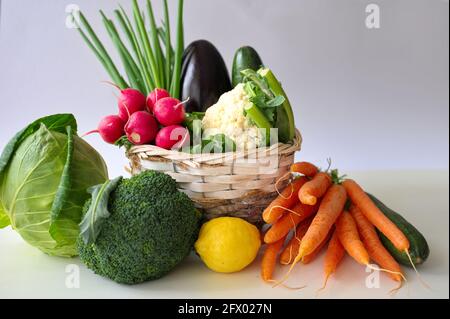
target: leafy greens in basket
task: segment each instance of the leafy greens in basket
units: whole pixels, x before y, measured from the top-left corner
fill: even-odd
[[[292,141],[295,136],[295,124],[293,110],[286,94],[280,83],[270,69],[266,68],[262,68],[256,72],[250,68],[241,72],[244,77],[245,90],[250,98],[251,103],[246,110],[246,114],[259,128],[263,129],[278,128],[278,140],[285,143]]]
[[[39,119],[15,135],[5,148],[0,158],[0,229],[10,225],[30,244],[50,255],[69,257],[77,255],[76,244],[82,212],[82,207],[89,195],[86,190],[91,186],[104,182],[108,178],[106,166],[101,156],[88,144],[76,135],[77,125],[75,118],[70,114],[58,114]]]

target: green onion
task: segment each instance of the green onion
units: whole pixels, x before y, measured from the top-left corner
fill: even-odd
[[[100,14],[105,28],[119,56],[129,83],[126,82],[103,45],[88,22],[84,15],[80,12],[80,25],[77,25],[80,35],[106,70],[113,82],[123,89],[131,86],[147,94],[157,87],[165,89],[170,92],[173,97],[179,98],[182,59],[184,48],[183,7],[185,1],[179,0],[178,4],[177,31],[175,43],[172,47],[168,0],[163,0],[164,10],[164,18],[161,26],[157,25],[151,1],[147,0],[146,5],[147,9],[146,14],[141,11],[137,0],[132,0],[133,25],[124,9],[119,4],[119,9],[114,10],[115,21],[109,19],[105,13],[100,10]],[[122,31],[120,34],[116,27],[117,23]],[[146,20],[148,24],[149,29],[146,28]]]
[[[169,43],[168,49],[169,47],[169,52],[170,62],[168,66],[169,68],[169,77],[173,76],[172,75],[174,63],[174,60],[175,52],[171,44]],[[166,37],[169,36],[170,39],[170,35],[168,35],[166,34],[164,23],[163,26],[159,28],[158,29],[158,34],[162,42],[163,40],[164,44],[166,41]],[[170,80],[167,84],[167,87],[170,87],[171,82],[171,78]],[[166,43],[165,45],[165,49],[167,52],[167,48]],[[166,61],[169,61],[167,58]],[[167,57],[167,53],[166,51],[166,55]]]
[[[180,85],[181,71],[182,57],[184,50],[184,41],[183,18],[183,9],[184,1],[180,0],[178,2],[178,11],[177,32],[177,36],[174,66],[173,76],[171,85],[170,90],[171,96],[179,98],[180,92]]]
[[[147,0],[147,9],[150,22],[150,34],[151,36],[153,49],[155,52],[156,63],[161,86],[165,86],[165,63],[160,44],[159,39],[158,32],[158,28],[156,25],[155,19],[151,3],[149,0]]]
[[[165,56],[166,62],[165,68],[166,80],[166,87],[170,88],[171,80],[171,73],[172,57],[171,59],[172,53],[171,41],[170,32],[170,24],[169,13],[168,4],[167,0],[164,0],[164,35],[163,37],[165,41],[165,48],[166,52]],[[158,29],[159,34],[161,34],[162,29]]]
[[[147,60],[149,61],[149,65],[153,76],[154,82],[157,87],[162,87],[157,70],[157,66],[156,65],[154,55],[150,43],[146,28],[145,28],[143,15],[141,15],[139,6],[137,0],[133,0],[133,13],[136,27],[138,31],[138,37],[146,55]]]
[[[133,87],[138,88],[141,92],[145,92],[147,90],[143,86],[143,81],[141,77],[139,69],[130,53],[123,43],[119,36],[116,28],[113,22],[107,18],[107,16],[100,9],[100,14],[102,15],[104,24],[115,46],[118,51],[122,61],[130,83]]]
[[[79,12],[80,20],[82,24],[86,30],[92,40],[92,42],[88,39],[87,35],[81,30],[81,26],[78,26],[78,29],[83,38],[88,45],[100,59],[116,85],[123,89],[129,86],[128,85],[118,71],[112,60],[103,45],[100,41],[82,12]],[[76,21],[76,19],[73,20]]]
[[[115,10],[116,17],[128,39],[128,41],[134,53],[138,60],[141,74],[143,76],[147,90],[147,94],[155,88],[155,84],[152,80],[149,70],[150,68],[146,62],[143,54],[132,26],[130,20],[127,15],[123,8],[120,5],[120,10]]]

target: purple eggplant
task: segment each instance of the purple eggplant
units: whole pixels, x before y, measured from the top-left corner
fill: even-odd
[[[183,101],[189,98],[189,101],[185,104],[187,112],[205,112],[211,106],[216,103],[222,94],[232,89],[230,78],[226,65],[221,55],[214,45],[205,40],[199,40],[190,44],[184,51],[181,78],[181,89],[180,96]]]

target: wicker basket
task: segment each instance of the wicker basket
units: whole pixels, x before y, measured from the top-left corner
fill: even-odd
[[[288,171],[294,160],[295,152],[300,150],[302,141],[301,133],[297,131],[293,143],[289,144],[279,143],[270,147],[239,152],[215,154],[192,154],[162,149],[152,145],[134,146],[127,153],[130,163],[131,174],[135,175],[145,170],[153,170],[167,173],[177,181],[179,189],[184,192],[196,203],[197,207],[203,209],[207,219],[223,216],[231,216],[243,218],[254,224],[260,224],[262,220],[261,213],[277,195],[276,186],[281,187],[286,184],[289,177]]]

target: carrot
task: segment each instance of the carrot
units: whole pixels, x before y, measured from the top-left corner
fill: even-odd
[[[319,205],[309,206],[311,205],[305,205],[301,203],[297,203],[292,209],[292,211],[287,213],[274,223],[271,227],[266,233],[264,237],[264,243],[272,243],[277,241],[288,234],[290,230],[295,228],[300,223],[317,212]]]
[[[329,278],[336,270],[341,261],[345,255],[345,250],[340,241],[336,230],[335,230],[328,245],[325,257],[324,266],[324,270],[325,278],[323,287],[320,289],[324,289]]]
[[[315,260],[316,257],[318,256],[322,249],[328,242],[331,236],[331,232],[329,232],[329,233],[327,236],[319,245],[313,252],[303,257],[301,261],[305,265],[310,263]]]
[[[299,190],[308,180],[306,177],[300,177],[287,186],[275,200],[264,210],[263,214],[263,218],[266,223],[272,224],[276,221],[283,215],[285,211],[293,206],[298,202],[298,198],[297,194]]]
[[[339,239],[348,254],[359,263],[363,265],[368,265],[370,261],[370,258],[368,253],[359,237],[357,226],[352,216],[345,210],[338,219],[336,224],[336,228]]]
[[[388,274],[393,280],[398,281],[402,281],[401,272],[402,272],[400,266],[396,261],[385,248],[382,244],[378,236],[374,227],[364,215],[359,208],[354,205],[350,206],[350,213],[356,223],[359,233],[368,252],[370,257],[379,265],[383,268],[392,271]]]
[[[311,205],[315,205],[317,201],[317,198],[321,198],[326,192],[332,183],[332,179],[328,173],[320,172],[315,175],[312,180],[306,183],[299,190],[298,194],[300,201],[304,204]]]
[[[406,283],[406,279],[401,272],[393,271],[389,269],[383,268],[377,268],[373,267],[370,263],[370,256],[359,236],[357,226],[355,221],[352,216],[349,212],[345,211],[339,218],[336,224],[336,228],[338,235],[340,241],[343,246],[348,254],[359,263],[373,270],[386,272],[390,274],[395,274],[400,276]],[[401,288],[402,281],[400,281],[400,286],[390,291],[392,292],[396,291]]]
[[[310,218],[299,224],[296,230],[294,235],[286,246],[282,252],[280,256],[280,264],[286,265],[292,263],[295,257],[298,253],[299,246],[301,241],[308,229],[312,221],[312,218]]]
[[[345,190],[341,185],[333,185],[328,190],[323,198],[318,211],[300,244],[299,251],[292,264],[289,270],[282,280],[277,283],[277,285],[286,280],[293,268],[301,259],[315,250],[326,237],[338,217],[341,213],[345,205],[347,198]]]
[[[272,281],[273,272],[274,272],[276,264],[278,254],[284,244],[285,238],[283,238],[278,241],[274,243],[267,245],[262,258],[261,267],[261,276],[264,281]]]
[[[408,254],[410,244],[408,239],[398,227],[381,212],[364,191],[355,181],[348,179],[343,184],[352,202],[358,207],[368,220],[388,238],[398,250],[407,252]]]
[[[298,258],[300,259],[314,251],[326,237],[335,222],[343,210],[347,199],[345,189],[340,185],[333,185],[326,193],[321,203],[317,214],[314,218],[310,227],[304,237],[300,246],[299,254]]]
[[[313,177],[317,174],[319,170],[318,169],[314,164],[307,162],[298,162],[293,164],[292,164],[290,169],[291,173],[299,173],[304,175],[308,177]]]

